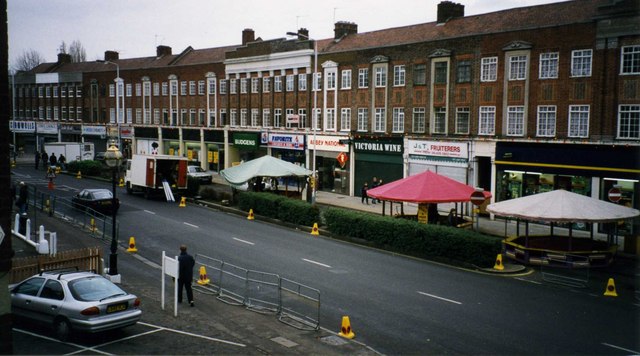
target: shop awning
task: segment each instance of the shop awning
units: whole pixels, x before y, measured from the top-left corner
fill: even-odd
[[[312,171],[292,163],[267,155],[262,157],[242,163],[242,164],[222,170],[220,174],[228,183],[235,185],[240,185],[256,177],[279,177],[296,176],[300,177],[312,175]]]
[[[504,201],[488,205],[487,211],[496,215],[536,221],[555,222],[611,222],[635,217],[640,215],[640,211],[630,208],[564,190],[555,190],[547,192]]]
[[[382,200],[402,202],[429,203],[467,202],[471,200],[471,195],[475,190],[475,188],[447,177],[430,171],[428,171],[391,182],[368,190],[368,196]],[[492,193],[484,191],[485,198],[490,198]]]

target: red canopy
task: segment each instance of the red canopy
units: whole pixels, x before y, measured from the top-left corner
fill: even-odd
[[[403,202],[430,203],[468,202],[475,188],[464,184],[450,178],[429,171],[391,182],[368,190],[368,196],[382,200]],[[485,191],[484,194],[486,198],[490,198],[492,193]]]

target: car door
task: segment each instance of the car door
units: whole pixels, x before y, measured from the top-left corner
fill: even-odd
[[[14,288],[11,292],[11,302],[12,312],[15,316],[35,320],[39,320],[40,318],[36,309],[35,304],[37,296],[45,282],[45,278],[39,277],[34,277],[26,280]]]
[[[48,279],[34,302],[34,308],[38,315],[40,321],[48,324],[52,324],[56,316],[60,313],[64,300],[64,293],[62,285],[58,280]]]

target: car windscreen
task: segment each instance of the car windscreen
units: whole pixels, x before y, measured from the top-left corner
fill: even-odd
[[[102,277],[86,277],[69,282],[68,286],[71,293],[76,300],[85,301],[99,301],[106,298],[117,295],[125,295],[126,293],[117,286],[108,280]]]
[[[204,171],[201,167],[197,166],[189,166],[189,171],[193,173],[198,172],[204,172]]]
[[[113,198],[112,197],[112,193],[110,191],[106,190],[102,191],[101,189],[101,191],[97,191],[93,192],[93,195],[96,200],[109,199]]]

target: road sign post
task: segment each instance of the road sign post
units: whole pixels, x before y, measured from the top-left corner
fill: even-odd
[[[476,190],[471,194],[470,199],[471,203],[475,205],[477,207],[473,209],[475,213],[476,225],[476,231],[480,230],[479,229],[479,207],[484,203],[486,199],[484,194],[484,190],[481,188],[476,188]]]
[[[611,202],[615,203],[619,202],[622,196],[621,193],[620,189],[616,186],[613,186],[608,192],[608,198]]]

